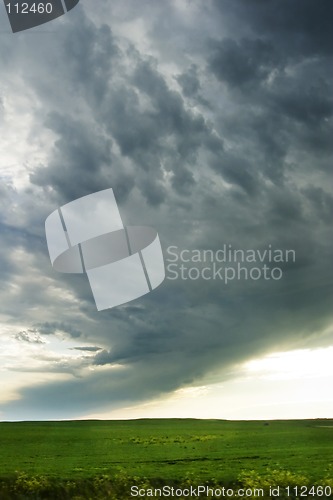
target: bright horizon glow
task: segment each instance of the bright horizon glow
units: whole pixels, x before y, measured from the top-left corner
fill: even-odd
[[[243,420],[308,419],[323,418],[333,418],[333,403],[328,389],[333,386],[333,346],[325,348],[296,350],[284,352],[277,352],[245,363],[240,376],[222,383],[183,388],[174,392],[171,396],[113,411],[86,415],[81,419],[120,419],[157,418],[189,418]]]
[[[263,420],[333,418],[333,405],[329,388],[333,386],[333,345],[326,348],[300,349],[274,353],[250,360],[236,367],[234,376],[223,382],[214,383],[202,381],[200,385],[183,387],[166,396],[126,407],[101,412],[73,415],[71,419],[106,419],[173,418],[221,419],[234,420]],[[0,368],[2,379],[6,384],[6,390],[1,392],[1,403],[20,399],[20,392],[27,384],[38,385],[41,381],[45,382],[69,380],[75,375],[89,372],[88,364],[93,353],[85,352],[82,358],[82,352],[75,350],[76,340],[67,340],[61,333],[35,339],[41,343],[31,344],[17,340],[7,330],[7,335],[2,336],[2,350],[7,353],[3,364]],[[57,373],[58,366],[62,367],[67,361],[72,367],[71,373]],[[119,365],[112,367],[102,366],[95,369],[107,371],[106,376],[114,369],[124,368]],[[29,360],[27,372],[22,364],[22,359]]]

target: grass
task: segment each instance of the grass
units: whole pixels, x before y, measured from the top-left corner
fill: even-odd
[[[212,420],[172,419],[149,419],[130,421],[84,421],[0,423],[0,477],[8,486],[8,481],[19,481],[29,489],[27,484],[35,479],[45,491],[57,482],[74,482],[73,484],[86,484],[99,481],[109,484],[112,479],[123,484],[126,478],[134,478],[138,481],[182,483],[187,480],[197,484],[203,481],[227,484],[256,484],[273,474],[277,477],[289,474],[289,481],[297,483],[297,478],[310,484],[331,480],[333,473],[333,420],[270,421],[268,425],[260,421],[244,422]],[[97,498],[96,493],[90,498]],[[64,494],[58,498],[65,498]]]

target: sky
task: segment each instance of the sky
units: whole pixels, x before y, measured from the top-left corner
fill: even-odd
[[[66,15],[33,30],[12,34],[2,4],[0,12],[0,239],[0,420],[179,417],[235,419],[333,418],[332,237],[332,10],[332,0],[164,0],[83,0]],[[149,225],[158,231],[167,267],[172,247],[187,257],[209,250],[216,255],[224,247],[256,252],[293,250],[295,258],[266,263],[281,270],[278,278],[231,279],[171,279],[169,270],[162,285],[143,297],[111,309],[97,311],[86,275],[60,274],[51,267],[43,225],[49,214],[69,201],[112,187],[125,225]],[[246,262],[246,266],[262,268],[263,262]],[[184,263],[202,269],[202,263]]]

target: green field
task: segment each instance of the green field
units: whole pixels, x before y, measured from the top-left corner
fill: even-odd
[[[276,421],[264,422],[259,421],[243,422],[212,420],[178,419],[148,419],[131,421],[84,421],[0,423],[0,478],[4,483],[15,482],[20,477],[26,481],[30,478],[43,478],[45,484],[73,481],[78,484],[98,478],[117,479],[126,477],[158,484],[162,482],[181,484],[185,481],[235,484],[247,475],[262,478],[289,474],[291,482],[306,481],[310,484],[318,484],[322,481],[331,481],[333,473],[333,420]]]

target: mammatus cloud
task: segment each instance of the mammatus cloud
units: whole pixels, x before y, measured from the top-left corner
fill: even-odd
[[[29,150],[29,157],[23,171],[18,167],[7,172],[6,156],[1,160],[6,172],[1,189],[3,204],[1,225],[2,243],[0,253],[3,325],[19,332],[35,331],[42,343],[52,334],[76,342],[68,347],[69,353],[88,356],[71,361],[61,352],[65,364],[52,363],[52,370],[58,370],[60,378],[20,386],[20,399],[1,405],[6,418],[56,418],[75,417],[97,408],[110,409],[153,398],[186,386],[227,379],[242,361],[273,350],[331,343],[331,244],[330,227],[333,202],[329,184],[331,157],[332,102],[329,90],[331,82],[330,1],[265,2],[224,0],[205,4],[148,2],[139,9],[133,1],[80,6],[58,21],[56,35],[23,36],[11,45],[5,42],[0,54],[3,71],[4,135],[8,144],[13,142],[5,123],[17,112],[16,123],[23,119],[31,134],[17,147],[17,157]],[[283,264],[283,279],[274,283],[262,281],[235,281],[226,286],[217,281],[166,281],[160,288],[136,302],[97,314],[87,280],[83,276],[59,275],[52,271],[43,234],[43,222],[55,207],[111,186],[114,190],[127,226],[143,224],[157,228],[165,254],[169,244],[184,249],[219,249],[226,243],[238,248],[290,248],[296,251],[296,262]],[[71,365],[76,367],[65,381],[61,376]],[[15,99],[12,93],[31,96],[28,101]]]

